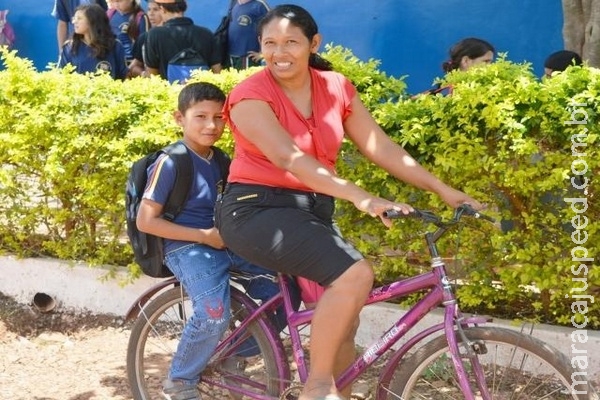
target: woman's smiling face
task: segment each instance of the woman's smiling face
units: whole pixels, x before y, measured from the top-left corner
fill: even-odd
[[[310,55],[318,50],[320,42],[320,35],[316,35],[311,39],[307,38],[302,29],[292,24],[290,20],[286,18],[276,18],[263,26],[260,39],[261,43],[261,52],[268,67],[274,75],[284,77],[290,77],[307,70]]]

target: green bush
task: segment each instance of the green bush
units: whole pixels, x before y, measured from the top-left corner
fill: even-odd
[[[463,282],[458,291],[462,304],[477,310],[569,324],[577,309],[571,310],[574,294],[598,295],[600,276],[597,261],[589,261],[576,273],[580,263],[572,260],[571,251],[578,246],[584,247],[591,258],[598,253],[599,241],[594,239],[600,226],[597,177],[600,162],[598,146],[600,128],[598,122],[600,70],[578,66],[549,80],[541,81],[532,74],[530,64],[517,65],[501,59],[489,67],[449,74],[441,83],[453,85],[452,96],[422,96],[414,100],[395,100],[376,105],[372,109],[378,121],[395,140],[405,146],[421,162],[443,180],[485,202],[502,223],[504,231],[484,223],[461,231],[441,244]],[[339,222],[343,231],[351,231],[361,250],[370,255],[381,254],[382,247],[401,257],[381,259],[381,277],[387,279],[395,274],[410,275],[421,269],[425,247],[424,240],[414,241],[424,229],[417,222],[405,221],[386,231],[377,221],[362,218],[351,205],[341,203]],[[339,173],[386,197],[404,200],[417,206],[447,213],[447,208],[435,197],[398,183],[348,148],[346,157],[354,162],[340,165]],[[575,230],[571,222],[576,214],[563,198],[586,198],[589,206],[584,214],[588,223],[576,222],[580,229]],[[570,182],[574,160],[585,160],[587,184],[584,190],[576,190]],[[600,327],[598,304],[588,301],[589,326]],[[580,120],[585,115],[586,124],[566,124],[575,112]],[[581,323],[586,316],[579,312],[575,319]],[[578,170],[582,171],[585,165],[578,163]],[[583,244],[574,244],[574,237]],[[580,251],[574,257],[584,257]],[[586,234],[590,240],[581,241]]]
[[[324,56],[356,84],[361,97],[385,131],[443,180],[489,204],[489,212],[503,222],[501,226],[471,221],[470,226],[453,232],[440,245],[458,282],[458,295],[464,305],[475,310],[569,325],[574,321],[600,328],[599,306],[589,298],[585,309],[574,305],[576,295],[598,295],[600,274],[596,261],[573,262],[573,258],[593,258],[598,252],[599,209],[597,177],[600,157],[598,148],[600,71],[586,67],[574,67],[552,79],[539,81],[528,64],[514,64],[502,59],[488,67],[451,73],[440,81],[453,86],[452,96],[424,96],[409,100],[404,81],[380,72],[378,60],[360,61],[344,48],[327,46]],[[124,234],[124,184],[131,161],[178,138],[179,132],[171,117],[179,87],[156,78],[115,81],[104,75],[87,76],[54,69],[39,72],[13,52],[2,51],[3,69],[0,73],[0,249],[23,256],[49,256],[69,260],[81,260],[94,265],[129,266],[133,278],[139,273]],[[381,283],[427,269],[422,225],[413,220],[400,221],[390,229],[358,212],[351,204],[339,201],[336,220],[347,237],[376,264]],[[349,142],[344,144],[338,168],[340,175],[381,196],[450,215],[451,211],[435,196],[404,185],[365,160]],[[230,71],[217,75],[201,71],[194,79],[209,80],[227,92],[253,70],[240,72]],[[572,164],[587,180],[580,190],[571,186]],[[563,198],[582,198],[588,203],[584,213],[573,209]],[[234,144],[227,133],[219,144],[230,152]],[[575,116],[586,124],[567,124]]]

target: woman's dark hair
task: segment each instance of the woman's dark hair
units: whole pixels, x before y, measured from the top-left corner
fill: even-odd
[[[288,19],[292,25],[300,28],[306,37],[311,41],[316,34],[318,34],[318,27],[315,20],[307,10],[299,6],[291,4],[283,4],[274,7],[259,21],[258,28],[259,36],[261,36],[264,26],[276,19]],[[315,53],[311,53],[309,60],[309,66],[315,69],[329,71],[333,69],[332,63]]]
[[[217,86],[211,83],[205,82],[196,82],[185,85],[180,92],[178,98],[178,109],[181,113],[185,113],[188,108],[201,101],[213,101],[225,104],[226,96],[222,90]]]
[[[491,44],[484,40],[476,38],[465,38],[452,46],[449,52],[450,59],[442,64],[442,68],[445,72],[449,72],[459,68],[462,58],[466,56],[471,59],[481,57],[490,51],[495,54],[495,49]]]
[[[104,58],[115,46],[116,38],[111,29],[106,11],[102,7],[97,4],[85,4],[77,7],[75,11],[82,11],[88,22],[90,41],[89,46],[92,50],[92,54],[97,58]],[[84,39],[84,35],[73,33],[72,42],[72,51],[76,55]]]
[[[582,58],[575,52],[566,50],[562,50],[551,54],[546,59],[544,63],[544,67],[550,69],[554,71],[564,71],[568,67],[572,65],[582,65],[583,63]]]

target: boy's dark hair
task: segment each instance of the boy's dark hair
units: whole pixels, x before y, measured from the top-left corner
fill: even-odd
[[[217,86],[211,83],[205,82],[194,82],[183,87],[178,96],[178,110],[183,113],[191,106],[201,101],[213,101],[221,103],[224,103],[226,99],[224,92]]]
[[[187,2],[183,1],[177,1],[174,3],[162,3],[160,0],[155,2],[161,7],[165,9],[165,11],[172,13],[181,13],[186,11],[187,9]]]

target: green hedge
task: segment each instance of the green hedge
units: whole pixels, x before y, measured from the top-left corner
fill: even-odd
[[[597,178],[600,156],[598,148],[600,71],[577,66],[549,80],[539,81],[528,64],[514,64],[502,59],[487,68],[449,74],[442,83],[454,86],[452,96],[423,96],[411,101],[403,80],[385,76],[376,60],[360,61],[344,48],[327,46],[324,56],[356,84],[363,100],[386,132],[442,179],[486,202],[503,226],[472,222],[440,243],[454,276],[460,277],[458,293],[463,305],[476,310],[569,325],[574,322],[595,328],[600,327],[600,307],[591,296],[598,295],[600,276],[597,259],[600,221]],[[0,77],[0,249],[23,256],[48,256],[103,265],[128,266],[134,278],[139,272],[132,259],[124,231],[124,184],[130,162],[178,137],[178,129],[171,119],[179,88],[157,79],[112,80],[106,76],[84,76],[65,70],[36,71],[30,62],[3,50]],[[383,282],[427,269],[422,225],[414,221],[401,221],[388,231],[375,219],[360,214],[350,203],[338,202],[337,221],[345,235],[378,265],[378,279]],[[436,197],[401,184],[362,158],[349,143],[344,145],[338,173],[375,193],[449,215],[451,211]],[[227,91],[252,71],[237,72],[227,71],[219,75],[199,73],[195,79],[209,80]],[[580,191],[571,186],[572,165],[589,180]],[[573,210],[563,197],[585,199],[587,210]],[[228,133],[219,144],[230,152],[233,146]],[[567,124],[575,115],[586,124]],[[595,260],[574,262],[573,258],[586,258]]]

